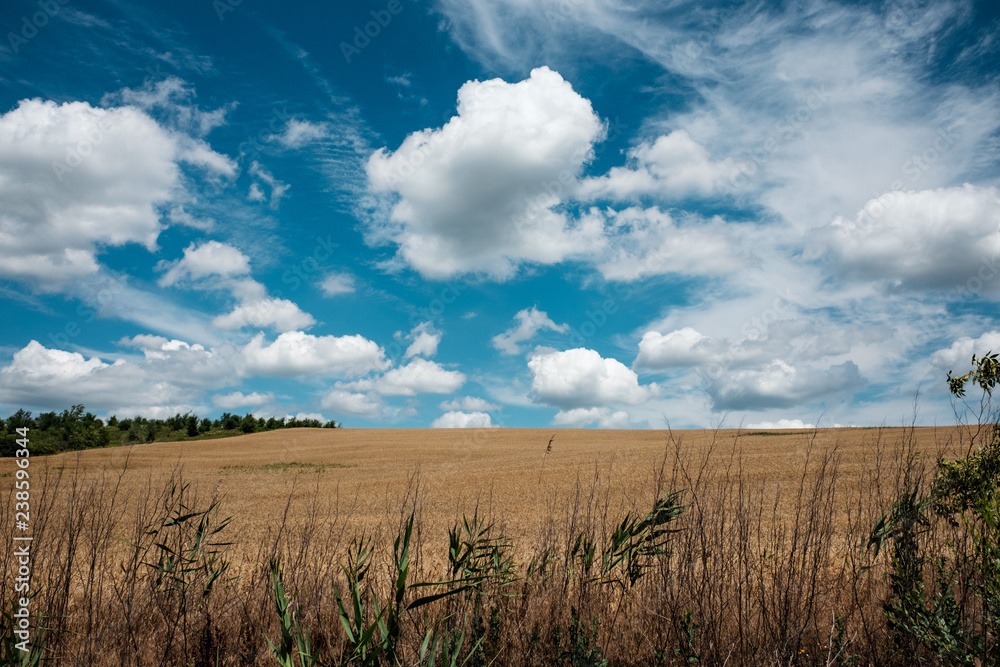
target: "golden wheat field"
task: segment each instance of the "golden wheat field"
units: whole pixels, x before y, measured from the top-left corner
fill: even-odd
[[[894,642],[881,602],[889,595],[887,561],[866,547],[872,528],[902,494],[929,481],[939,457],[963,457],[987,432],[975,427],[918,427],[759,432],[733,430],[639,431],[523,429],[290,429],[219,439],[91,450],[30,459],[34,628],[44,629],[44,653],[53,664],[122,665],[275,665],[270,640],[305,629],[324,664],[357,664],[361,644],[341,630],[348,616],[376,624],[395,599],[391,648],[378,648],[400,664],[425,664],[421,642],[428,636],[479,637],[460,651],[471,664],[540,665],[559,664],[660,665],[774,665],[909,664],[910,652]],[[625,528],[639,536],[671,491],[680,491],[684,510],[655,534],[662,545],[626,567],[613,559],[615,535]],[[942,523],[920,537],[933,548],[969,549],[969,531]],[[489,576],[470,587],[454,583],[456,555],[470,548]],[[8,600],[17,567],[10,551],[0,553],[0,596]],[[0,495],[0,539],[14,537],[12,490]],[[294,612],[275,611],[274,566],[280,564]],[[371,571],[361,584],[358,548],[369,549]],[[356,595],[353,615],[338,607],[338,594]],[[0,459],[0,480],[13,478],[14,461]],[[399,558],[404,541],[413,552],[405,575]],[[440,598],[417,609],[408,607],[427,592]],[[413,513],[413,539],[402,530]],[[978,585],[969,577],[962,596]]]
[[[826,457],[838,465],[837,492],[842,498],[853,494],[863,466],[872,467],[877,448],[905,439],[931,459],[951,450],[959,438],[959,427],[926,428],[836,428],[805,431],[753,432],[734,430],[616,430],[495,428],[491,429],[290,429],[214,440],[148,444],[39,457],[31,460],[32,477],[71,475],[79,481],[101,478],[101,485],[118,487],[120,498],[143,498],[174,473],[203,497],[218,496],[240,545],[252,545],[284,522],[292,526],[312,508],[355,528],[373,529],[384,524],[395,530],[404,501],[415,493],[424,528],[441,529],[477,509],[504,525],[506,533],[524,545],[546,531],[548,523],[572,509],[576,495],[597,496],[611,516],[650,505],[666,488],[691,489],[698,480],[684,478],[685,474],[715,477],[739,472],[742,479],[759,485],[780,510],[787,509],[804,476],[814,473]],[[14,461],[0,459],[0,475],[11,472]],[[674,470],[676,461],[687,461],[689,470]]]

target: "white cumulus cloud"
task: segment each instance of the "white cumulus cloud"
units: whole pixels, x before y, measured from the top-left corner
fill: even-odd
[[[796,366],[778,359],[768,364],[740,370],[727,370],[711,380],[709,390],[715,410],[742,410],[792,406],[831,396],[843,392],[860,389],[865,383],[856,364],[852,361],[826,366],[807,362]]]
[[[371,371],[384,369],[389,365],[384,356],[384,350],[375,343],[359,335],[337,336],[315,336],[299,331],[282,332],[272,344],[265,344],[263,333],[257,334],[241,351],[245,365],[250,372],[266,376],[289,377],[304,375],[361,375]]]
[[[311,327],[316,320],[290,300],[267,296],[267,287],[248,276],[250,269],[249,258],[233,246],[215,241],[207,241],[199,245],[192,242],[185,250],[183,257],[172,262],[162,261],[157,264],[157,269],[165,273],[158,282],[162,287],[189,281],[189,286],[199,289],[228,289],[239,302],[230,312],[216,317],[212,320],[212,325],[222,329],[237,329],[247,326],[258,328],[270,327],[280,332],[286,332]]]
[[[354,277],[346,273],[335,273],[325,276],[320,285],[321,289],[326,296],[336,296],[342,294],[354,293],[356,290]]]
[[[591,408],[577,408],[559,411],[552,420],[552,425],[582,427],[596,422],[599,428],[620,429],[630,428],[632,426],[630,416],[626,411],[614,411],[606,407],[593,407]]]
[[[435,419],[430,426],[433,428],[488,428],[493,426],[491,418],[489,414],[482,412],[473,412],[469,413],[458,411],[449,411]]]
[[[931,357],[931,363],[940,370],[953,371],[960,376],[972,368],[971,361],[973,353],[980,357],[986,354],[1000,352],[1000,331],[993,330],[984,333],[977,338],[963,336],[957,339],[947,348],[937,350]]]
[[[565,409],[605,406],[610,403],[640,404],[657,395],[660,388],[655,384],[639,385],[637,375],[618,360],[602,358],[598,352],[584,347],[562,351],[537,353],[529,359],[528,366],[532,374],[531,393],[533,400]]]
[[[478,397],[472,397],[466,396],[447,401],[442,402],[439,407],[443,410],[448,411],[468,411],[487,412],[500,409],[500,406]]]
[[[376,378],[369,378],[339,385],[340,388],[365,391],[374,391],[381,395],[390,396],[414,396],[421,393],[431,393],[446,394],[456,391],[465,383],[466,377],[461,372],[448,370],[436,362],[421,358],[415,358],[404,366],[393,369]]]
[[[225,349],[207,350],[200,346],[154,336],[138,336],[122,341],[126,345],[143,349],[147,354],[139,361],[121,359],[108,363],[95,356],[88,359],[79,353],[47,348],[33,340],[14,354],[12,362],[0,370],[0,403],[56,409],[83,402],[88,408],[126,414],[138,412],[152,416],[164,416],[194,410],[204,391],[229,384],[237,374],[230,351]]]
[[[286,299],[269,297],[246,301],[238,305],[229,313],[218,316],[212,320],[212,325],[224,329],[236,329],[246,326],[250,326],[258,328],[271,327],[278,331],[287,332],[307,328],[315,324],[315,319],[309,314],[304,312],[294,303]]]
[[[511,84],[498,79],[466,82],[459,91],[457,115],[439,129],[427,129],[410,134],[395,152],[380,150],[370,156],[367,166],[369,185],[374,191],[395,193],[399,199],[377,233],[399,246],[398,257],[427,277],[438,278],[469,272],[486,274],[501,279],[511,276],[522,261],[550,264],[591,249],[601,230],[577,226],[553,208],[592,155],[593,144],[604,135],[604,127],[588,100],[580,96],[558,73],[542,66],[533,70],[527,80]]]
[[[839,217],[826,229],[824,234],[836,268],[843,275],[864,280],[884,280],[907,289],[965,290],[972,280],[973,291],[1000,292],[1000,197],[995,188],[966,186],[918,191],[895,191],[869,201],[853,219]]]
[[[410,333],[409,337],[412,341],[404,353],[404,358],[408,358],[419,355],[427,357],[431,357],[435,355],[442,336],[441,332],[435,330],[434,325],[430,322],[423,322],[415,327]]]
[[[749,424],[744,427],[746,429],[778,430],[779,429],[811,429],[815,428],[815,424],[808,424],[799,419],[787,419],[783,418],[776,421],[762,421]]]
[[[250,273],[249,258],[233,246],[216,241],[210,240],[199,245],[194,243],[185,248],[183,257],[173,262],[161,261],[156,268],[166,273],[157,281],[160,286],[170,286],[184,279],[197,280],[213,275],[226,278]]]
[[[518,344],[531,339],[541,330],[549,330],[562,333],[568,330],[568,324],[557,324],[549,318],[547,313],[533,306],[529,309],[523,309],[515,315],[516,324],[512,326],[506,331],[493,337],[491,341],[495,348],[507,354],[517,354],[520,350]]]
[[[685,216],[683,223],[679,223],[671,214],[656,207],[646,209],[631,207],[621,211],[600,211],[593,209],[585,216],[607,222],[608,243],[600,255],[595,256],[597,267],[605,278],[612,280],[632,281],[651,276],[671,273],[693,275],[722,275],[735,272],[746,264],[737,251],[737,230],[717,217],[707,220],[691,215]]]
[[[156,373],[173,385],[194,389],[209,388],[231,384],[237,373],[237,357],[234,350],[228,346],[206,348],[200,344],[150,335],[137,335],[130,339],[125,337],[118,342],[121,345],[142,350],[147,363],[145,367],[154,378]]]
[[[664,198],[679,198],[691,195],[707,196],[730,187],[740,173],[739,167],[731,157],[720,161],[713,161],[707,150],[692,139],[686,130],[677,130],[665,135],[661,135],[652,143],[644,142],[629,151],[630,167],[613,167],[606,175],[582,180],[577,193],[581,198],[626,200],[645,195],[654,195]]]
[[[43,290],[59,290],[70,281],[98,273],[98,256],[105,247],[136,243],[154,251],[163,223],[158,209],[183,195],[180,164],[198,162],[217,173],[232,173],[229,160],[211,151],[204,143],[165,129],[142,111],[133,107],[96,108],[85,102],[62,103],[33,99],[20,101],[14,109],[0,115],[0,276],[28,282]]]
[[[384,406],[379,396],[368,393],[353,392],[340,389],[333,389],[324,396],[321,403],[322,407],[339,415],[343,414],[373,419],[377,419],[383,415]]]
[[[249,394],[244,394],[238,391],[227,394],[212,396],[212,402],[216,407],[224,409],[231,409],[244,406],[257,407],[273,402],[274,398],[273,392],[262,393],[256,392]]]
[[[709,350],[699,344],[709,339],[690,326],[665,334],[655,331],[649,331],[644,334],[639,344],[639,352],[634,364],[636,368],[659,370],[670,368],[695,366],[711,358]]]

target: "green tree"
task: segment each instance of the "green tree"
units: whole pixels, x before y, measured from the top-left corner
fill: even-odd
[[[73,450],[79,450],[107,446],[111,441],[103,422],[92,413],[85,411],[85,405],[77,404],[66,410],[58,417],[59,423],[58,431],[62,448]]]
[[[242,420],[240,423],[240,428],[243,433],[253,433],[257,431],[258,423],[252,414],[248,413]]]
[[[31,416],[31,412],[20,409],[7,419],[7,429],[9,433],[16,433],[16,428],[35,428],[35,421]]]
[[[39,430],[46,431],[57,428],[62,424],[59,414],[52,412],[48,412],[46,413],[41,413],[36,420],[36,425]]]
[[[979,360],[974,353],[971,363],[975,367],[963,375],[955,377],[950,370],[947,377],[951,393],[957,397],[964,398],[966,394],[965,387],[967,383],[971,382],[978,385],[984,392],[987,397],[992,396],[992,391],[1000,381],[1000,362],[998,353],[989,352]]]
[[[233,430],[237,428],[241,425],[241,419],[239,416],[226,412],[220,418],[220,427],[225,430]]]

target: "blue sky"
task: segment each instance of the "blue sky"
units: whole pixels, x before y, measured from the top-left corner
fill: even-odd
[[[899,424],[911,420],[917,391],[918,424],[953,423],[944,374],[967,367],[972,354],[1000,349],[1000,85],[1000,16],[994,2],[607,3],[594,0],[457,0],[338,3],[207,0],[161,3],[9,0],[0,11],[0,281],[4,320],[0,341],[0,413],[63,409],[78,402],[102,416],[244,413],[336,419],[348,426],[572,426],[628,428]]]

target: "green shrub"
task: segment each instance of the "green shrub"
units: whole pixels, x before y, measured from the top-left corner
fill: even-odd
[[[949,665],[997,665],[1000,634],[1000,426],[994,423],[985,444],[958,461],[939,460],[935,477],[928,492],[918,483],[907,483],[907,490],[873,528],[868,544],[877,554],[887,540],[890,544],[889,596],[882,604],[897,647],[917,662],[933,661]],[[965,385],[971,381],[984,391],[984,412],[991,415],[989,399],[1000,378],[1000,364],[995,353],[979,358],[972,356],[973,370],[959,377],[948,374],[949,391],[957,398],[965,397]],[[924,538],[932,529],[935,521],[944,521],[953,528],[963,529],[972,542],[973,554],[963,553],[955,539],[942,548],[939,542],[928,543]],[[978,601],[978,606],[958,602],[971,598]],[[971,569],[971,576],[964,575],[963,568]]]

